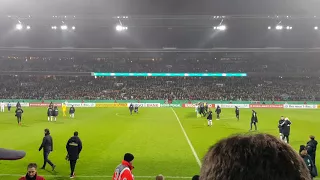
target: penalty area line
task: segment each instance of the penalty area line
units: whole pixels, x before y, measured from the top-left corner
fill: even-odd
[[[171,109],[175,116],[177,121],[178,121],[178,122],[185,137],[187,141],[194,156],[200,168],[201,166],[201,162],[191,142],[181,122],[178,116],[172,107]]]
[[[84,178],[111,178],[114,176],[102,175],[91,175],[93,176],[87,175],[80,175],[75,177]],[[0,174],[0,177],[6,177],[4,176],[11,177],[21,177],[25,175],[13,174]],[[188,177],[172,176],[165,176],[166,178],[173,179],[190,179],[193,177]],[[157,176],[155,175],[153,176],[133,176],[136,178],[147,179],[154,178]],[[53,175],[42,175],[45,177],[55,177],[59,178],[68,177],[70,176]]]

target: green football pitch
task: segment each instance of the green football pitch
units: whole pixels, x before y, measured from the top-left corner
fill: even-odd
[[[23,150],[27,152],[26,158],[16,161],[0,161],[0,180],[15,180],[25,173],[27,164],[34,161],[41,167],[43,162],[42,155],[38,150],[43,137],[45,128],[49,128],[54,142],[54,150],[50,155],[50,159],[56,166],[55,172],[51,172],[51,167],[47,166],[47,170],[38,170],[39,174],[45,176],[47,180],[58,180],[69,179],[69,163],[65,160],[66,152],[66,142],[72,136],[74,131],[78,131],[84,147],[76,168],[77,179],[84,180],[110,179],[116,166],[120,163],[125,153],[130,152],[135,156],[133,173],[136,179],[153,179],[157,174],[162,174],[169,179],[191,179],[192,175],[199,174],[201,160],[209,147],[219,140],[233,134],[248,133],[250,123],[251,109],[241,109],[241,121],[236,120],[233,109],[222,109],[221,121],[214,120],[213,127],[207,127],[205,118],[197,118],[193,108],[141,108],[139,114],[129,115],[128,108],[78,108],[74,119],[66,118],[59,116],[57,122],[47,122],[46,108],[24,108],[23,125],[18,126],[13,112],[0,113],[0,147]],[[274,109],[257,109],[259,119],[258,132],[268,133],[278,136],[277,124],[281,115],[289,117],[292,122],[290,141],[294,149],[298,150],[300,145],[305,144],[310,134],[320,137],[320,121],[320,110],[296,110]],[[319,155],[316,161],[320,162]]]

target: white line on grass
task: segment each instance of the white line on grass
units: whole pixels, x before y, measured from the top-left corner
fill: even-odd
[[[111,178],[114,176],[102,175],[93,176],[87,175],[79,175],[81,176],[77,176],[75,177],[84,178]],[[187,177],[173,176],[165,176],[166,178],[173,179],[191,179],[191,177]],[[0,177],[8,176],[9,177],[21,177],[24,175],[14,174],[0,174]],[[156,175],[154,176],[133,176],[136,178],[146,179],[155,178],[156,176]],[[67,177],[69,176],[53,175],[42,175],[45,177],[56,177],[58,178]]]
[[[201,167],[201,162],[190,140],[191,139],[189,139],[187,134],[183,126],[182,125],[182,124],[179,118],[173,108],[171,108],[171,109],[175,116],[177,121],[178,121],[179,124],[183,133],[184,134],[187,141],[189,145],[196,160],[199,166]]]

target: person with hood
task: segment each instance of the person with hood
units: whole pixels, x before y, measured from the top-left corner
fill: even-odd
[[[316,168],[313,162],[311,157],[308,155],[306,146],[302,145],[300,147],[299,153],[302,158],[307,166],[309,170],[311,177],[312,178],[316,177],[318,175],[317,172]]]
[[[132,173],[133,168],[134,168],[132,164],[134,159],[134,156],[130,153],[126,153],[124,156],[124,158],[121,164],[116,167],[114,174],[112,179],[117,180],[134,180],[134,177]]]
[[[318,142],[315,140],[315,136],[310,135],[312,136],[310,136],[310,141],[307,142],[307,149],[308,153],[312,159],[314,164],[316,164],[315,160],[316,158],[316,151]]]
[[[46,179],[42,177],[37,174],[37,164],[33,163],[30,163],[27,168],[27,174],[19,179],[20,180],[44,180]]]
[[[77,161],[79,159],[79,155],[82,149],[82,143],[79,137],[78,136],[78,131],[74,132],[74,136],[71,137],[68,141],[66,146],[67,152],[67,160],[71,161],[70,162],[70,169],[71,171],[70,178],[74,178],[75,177],[75,173],[74,172]]]

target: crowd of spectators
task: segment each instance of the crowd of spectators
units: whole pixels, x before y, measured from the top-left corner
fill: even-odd
[[[112,77],[98,78],[86,76],[80,77],[66,77],[54,76],[49,77],[31,76],[27,77],[15,76],[0,76],[0,99],[56,99],[79,100],[134,100],[164,100],[168,99],[177,100],[219,100],[234,101],[239,100],[262,101],[311,101],[320,100],[320,94],[319,89],[320,83],[320,79],[316,78],[252,78],[247,77],[241,78],[208,78],[176,77],[128,77],[118,78]]]
[[[298,60],[275,60],[248,58],[185,58],[187,59],[181,58],[177,59],[173,58],[168,58],[164,59],[160,58],[97,58],[84,57],[82,58],[76,57],[61,58],[41,57],[16,57],[12,58],[4,57],[0,57],[0,71],[57,71],[80,72],[291,72],[295,73],[308,72],[319,72],[320,65],[317,61],[309,60],[307,64],[304,59]]]

